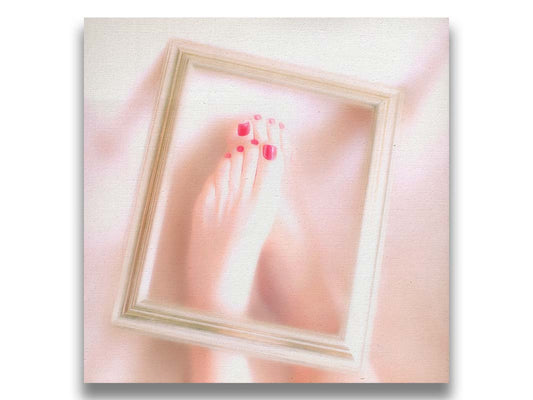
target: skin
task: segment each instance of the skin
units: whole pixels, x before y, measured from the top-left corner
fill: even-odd
[[[244,315],[249,305],[255,274],[262,248],[271,230],[279,208],[285,160],[283,150],[284,125],[277,123],[272,119],[265,120],[257,116],[245,122],[251,127],[249,134],[230,141],[230,147],[211,176],[207,180],[194,205],[188,261],[191,273],[187,275],[187,303],[191,307],[238,317]],[[248,359],[242,355],[214,351],[200,347],[191,347],[189,351],[189,382],[251,381],[251,371]],[[263,149],[268,145],[276,147],[276,158],[266,159]],[[231,371],[230,375],[224,375],[225,371]]]
[[[271,230],[280,204],[284,159],[281,142],[284,130],[279,124],[263,120],[251,119],[248,123],[251,128],[249,134],[238,138],[238,142],[229,149],[205,184],[194,206],[192,222],[192,232],[189,251],[189,273],[187,277],[188,296],[188,305],[192,307],[237,316],[245,312],[249,302],[256,269],[263,245]],[[275,147],[277,155],[272,159],[267,159],[264,154],[269,145]]]
[[[288,157],[284,143],[285,127],[271,119],[267,120],[251,118],[248,122],[251,127],[249,135],[235,137],[213,173],[207,180],[195,203],[192,221],[192,232],[189,247],[187,285],[187,306],[239,318],[245,315],[250,307],[251,295],[262,249],[274,245],[266,242],[268,237],[285,237],[288,233],[274,232],[270,236],[276,216],[290,205],[282,203],[284,169]],[[189,352],[188,382],[199,382],[275,381],[274,375],[261,376],[265,368],[264,361],[252,359],[242,354],[210,350],[202,347],[190,347]],[[365,376],[358,374],[342,374],[289,364],[282,380],[288,375],[291,382],[353,382],[375,377],[368,370]],[[301,321],[301,325],[311,327],[316,317],[328,315],[331,329],[338,329],[339,317],[325,290],[315,285],[313,289],[322,292],[321,300],[311,321]],[[283,298],[310,290],[305,285],[299,291],[297,286],[277,282],[276,296]],[[275,146],[277,153],[276,157],[270,160],[264,157],[263,148],[268,145]],[[303,319],[298,315],[284,315],[283,319]],[[267,307],[277,300],[266,298]],[[291,241],[298,250],[302,243]]]

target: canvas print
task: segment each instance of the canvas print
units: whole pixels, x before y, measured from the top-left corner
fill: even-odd
[[[448,19],[86,19],[84,38],[84,333],[84,382],[447,382],[449,373],[448,186],[449,157],[448,134]]]

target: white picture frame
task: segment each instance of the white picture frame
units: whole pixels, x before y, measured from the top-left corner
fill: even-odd
[[[168,45],[161,77],[160,89],[136,200],[136,204],[124,259],[123,271],[113,314],[113,324],[170,340],[215,348],[236,350],[272,359],[316,367],[347,371],[361,370],[370,345],[379,278],[386,221],[389,180],[395,127],[399,119],[401,90],[285,64],[180,40],[171,40]],[[235,76],[245,77],[320,93],[374,109],[373,143],[361,230],[356,263],[348,316],[344,330],[337,335],[329,335],[247,320],[235,320],[184,308],[158,304],[139,295],[145,257],[156,204],[174,122],[186,72],[189,63]]]

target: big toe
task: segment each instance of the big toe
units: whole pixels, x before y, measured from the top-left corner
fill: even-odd
[[[258,161],[257,172],[254,185],[254,189],[258,196],[262,197],[264,196],[277,197],[279,194],[279,190],[283,173],[283,158],[279,147],[271,143],[268,142],[261,145],[260,154]]]

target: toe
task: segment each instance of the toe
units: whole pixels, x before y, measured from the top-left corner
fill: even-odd
[[[229,194],[228,198],[231,206],[238,195],[239,190],[241,185],[241,179],[243,160],[243,152],[233,151],[232,153],[228,153],[231,155],[231,162],[229,184]]]
[[[277,143],[286,160],[290,159],[291,155],[290,150],[290,146],[287,145],[287,138],[285,124],[284,126],[283,122],[279,122],[277,125]]]
[[[279,126],[273,118],[270,118],[267,123],[267,129],[268,139],[269,143],[277,147],[280,147],[280,128]]]
[[[205,198],[204,208],[203,212],[204,216],[207,220],[211,219],[216,211],[216,191],[214,181],[210,180],[207,187]]]
[[[224,157],[220,163],[215,173],[215,190],[217,215],[220,217],[224,210],[228,201],[229,184],[229,180],[231,163],[230,158]]]
[[[254,191],[257,195],[261,195],[261,193],[277,193],[280,187],[283,170],[283,157],[279,148],[279,147],[271,143],[264,143],[261,147],[257,168],[257,172],[254,184]]]
[[[237,129],[237,135],[241,137],[245,137],[249,135],[251,132],[252,127],[250,121],[246,120],[238,124]]]
[[[261,147],[261,153],[262,157],[261,160],[261,164],[267,165],[275,163],[277,164],[279,153],[280,152],[278,146],[270,142],[266,143],[264,143]]]
[[[194,210],[194,214],[200,219],[203,224],[208,221],[214,216],[216,209],[216,200],[215,187],[213,178],[211,178],[206,181],[196,201]]]
[[[243,157],[243,161],[241,177],[241,186],[240,190],[241,198],[247,199],[250,195],[253,188],[256,174],[258,161],[259,157],[259,145],[249,142],[244,146]]]
[[[257,141],[261,142],[265,142],[268,141],[268,135],[265,121],[264,120],[260,115],[255,115],[253,121],[253,125],[254,137]]]

